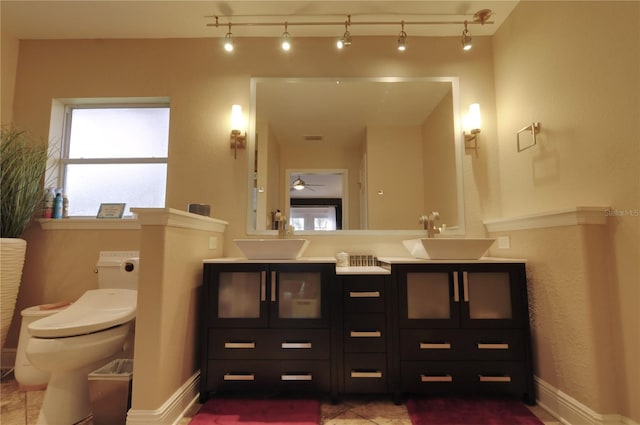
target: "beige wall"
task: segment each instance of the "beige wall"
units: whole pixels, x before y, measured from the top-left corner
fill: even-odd
[[[422,137],[423,145],[422,149],[424,196],[424,205],[422,211],[426,212],[437,210],[440,214],[440,224],[457,225],[458,221],[456,160],[453,117],[451,113],[453,109],[453,96],[450,91],[436,107],[422,125]]]
[[[418,219],[424,212],[424,197],[421,126],[390,126],[368,125],[366,131],[366,143],[368,204],[367,213],[369,228],[386,230],[419,228]]]
[[[3,125],[9,125],[13,117],[13,106],[15,83],[17,65],[19,48],[19,40],[14,37],[10,34],[3,32],[0,37],[1,67],[0,71],[1,77],[0,90],[1,94],[0,113],[0,123]]]
[[[640,310],[639,267],[640,211],[640,138],[634,124],[640,120],[640,2],[521,2],[494,36],[494,54],[498,127],[497,143],[501,193],[499,209],[503,218],[581,206],[611,206],[623,215],[607,218],[607,226],[580,226],[511,232],[513,247],[509,255],[526,257],[532,295],[533,331],[535,342],[536,374],[545,381],[599,413],[618,413],[640,423]],[[537,146],[520,153],[516,152],[515,132],[533,121],[540,121],[542,128]]]

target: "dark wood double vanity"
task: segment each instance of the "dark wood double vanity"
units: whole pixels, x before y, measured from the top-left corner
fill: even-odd
[[[332,258],[294,260],[260,261],[229,259],[206,260],[204,264],[201,322],[201,361],[200,402],[217,393],[323,393],[336,402],[342,394],[387,393],[398,403],[407,394],[457,394],[510,395],[535,404],[525,266],[523,261],[488,259],[459,262],[380,258],[380,266],[337,268]]]

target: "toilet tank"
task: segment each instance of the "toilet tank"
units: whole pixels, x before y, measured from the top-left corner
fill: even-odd
[[[96,267],[98,275],[98,288],[103,289],[111,288],[130,289],[137,290],[137,286],[139,273],[139,251],[101,251],[99,257]]]

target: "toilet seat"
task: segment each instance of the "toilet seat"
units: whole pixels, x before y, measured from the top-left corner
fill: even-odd
[[[86,291],[78,300],[63,311],[33,322],[29,324],[28,330],[32,337],[45,338],[55,338],[75,336],[101,331],[133,320],[136,314],[137,296],[137,291],[128,289],[99,289]]]

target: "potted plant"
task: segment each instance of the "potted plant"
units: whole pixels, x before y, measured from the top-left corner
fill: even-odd
[[[26,241],[20,237],[35,214],[41,211],[45,193],[43,181],[47,162],[47,145],[31,140],[23,130],[2,127],[0,141],[0,300],[0,319],[1,335],[0,348],[3,347],[12,318],[21,278],[26,250]]]

